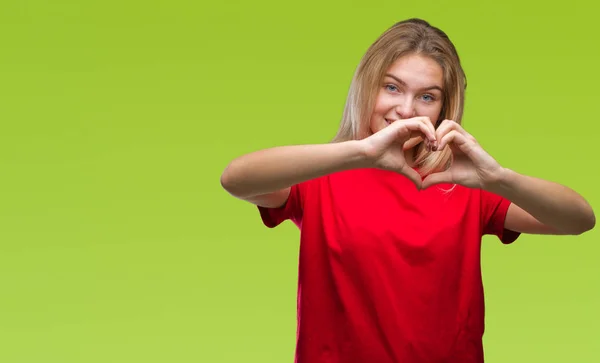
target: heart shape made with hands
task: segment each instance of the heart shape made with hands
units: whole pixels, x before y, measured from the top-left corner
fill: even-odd
[[[457,122],[450,120],[444,120],[435,131],[435,142],[427,142],[433,151],[444,150],[447,146],[452,154],[452,162],[450,166],[447,170],[431,173],[418,178],[416,185],[418,189],[425,189],[435,185],[444,183],[453,184],[457,184],[471,188],[483,188],[487,184],[497,180],[499,174],[503,169],[498,162],[483,149],[474,137],[470,134]],[[416,141],[415,138],[410,138],[405,144],[410,142],[409,146]],[[419,142],[424,142],[422,136]]]

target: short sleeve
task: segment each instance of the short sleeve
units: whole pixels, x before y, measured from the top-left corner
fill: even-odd
[[[259,206],[258,207],[259,212],[264,225],[270,228],[274,228],[286,220],[290,220],[299,227],[301,226],[303,211],[303,205],[305,185],[303,184],[296,184],[291,187],[289,196],[284,205],[276,208],[270,208]]]
[[[511,204],[511,201],[505,198],[489,192],[482,190],[481,199],[482,227],[483,235],[494,235],[498,237],[502,243],[509,244],[515,241],[520,235],[520,233],[515,231],[509,230],[505,228],[505,220],[508,209]]]

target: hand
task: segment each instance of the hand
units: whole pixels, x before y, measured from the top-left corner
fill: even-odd
[[[451,120],[445,120],[440,125],[436,131],[436,137],[439,143],[438,150],[441,150],[448,145],[453,154],[453,161],[451,166],[448,170],[431,174],[424,178],[423,183],[423,189],[437,184],[444,183],[458,184],[471,188],[484,188],[499,179],[503,169],[496,160],[486,153],[473,136],[468,133],[457,123]]]
[[[396,121],[383,129],[366,138],[361,141],[364,145],[366,154],[368,159],[373,166],[377,168],[399,172],[411,180],[420,190],[422,187],[422,178],[415,170],[411,168],[405,159],[404,152],[406,148],[406,144],[412,143],[415,139],[423,139],[426,143],[432,147],[437,147],[435,129],[429,117],[417,117],[400,121]]]

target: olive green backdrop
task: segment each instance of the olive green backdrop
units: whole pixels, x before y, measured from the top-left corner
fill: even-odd
[[[0,362],[15,363],[293,362],[298,232],[290,222],[272,231],[262,226],[255,207],[232,198],[220,188],[219,175],[232,157],[279,144],[328,142],[337,128],[351,77],[362,54],[376,37],[395,22],[410,17],[422,17],[445,30],[458,47],[469,80],[465,126],[501,164],[524,173],[561,182],[580,191],[598,210],[598,85],[600,81],[598,6],[591,1],[564,1],[552,5],[545,1],[444,1],[410,2],[308,1],[288,3],[277,1],[31,1],[3,0],[0,9]],[[486,357],[489,362],[600,362],[599,233],[595,230],[579,237],[524,236],[513,246],[503,246],[495,238],[484,239],[483,264],[487,303]]]

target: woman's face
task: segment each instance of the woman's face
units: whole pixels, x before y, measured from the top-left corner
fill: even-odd
[[[439,64],[433,59],[419,55],[407,55],[396,60],[388,69],[380,85],[370,123],[371,132],[375,133],[381,130],[393,122],[420,116],[428,116],[434,125],[440,116],[443,104],[443,71]],[[408,142],[411,147],[421,141],[415,139]]]

